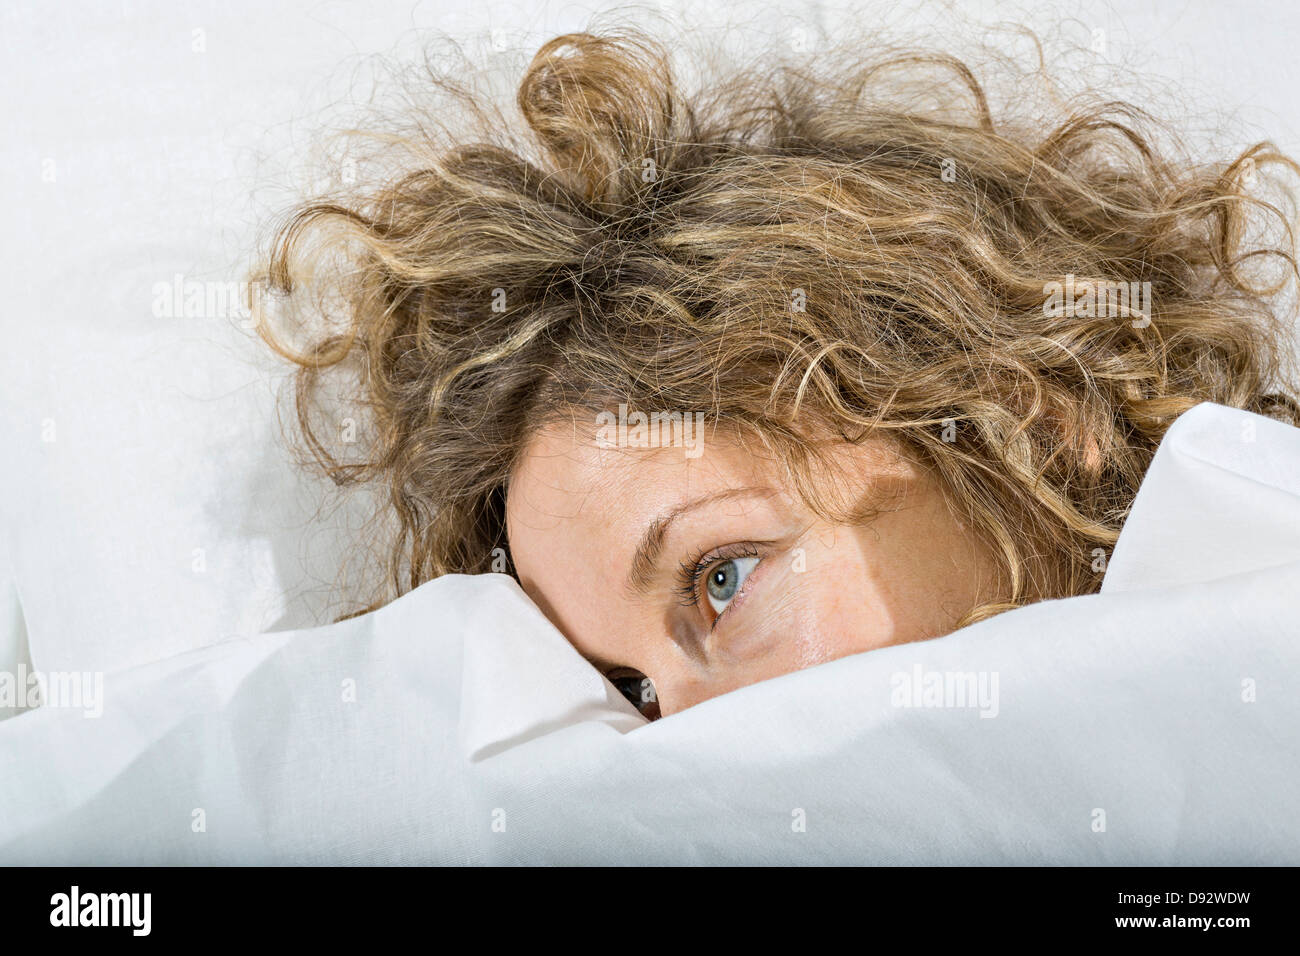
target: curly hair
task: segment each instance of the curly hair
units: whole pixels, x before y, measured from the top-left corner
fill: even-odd
[[[635,28],[557,36],[538,49],[516,90],[523,127],[492,117],[468,87],[440,78],[483,135],[405,137],[414,164],[381,182],[298,205],[279,226],[259,278],[282,303],[324,283],[336,293],[331,315],[294,345],[263,316],[263,337],[298,366],[296,411],[310,457],[340,483],[370,483],[386,492],[382,508],[395,519],[384,601],[441,574],[486,572],[506,542],[504,494],[528,438],[553,419],[612,406],[706,410],[712,422],[759,438],[813,509],[831,509],[814,477],[827,429],[843,442],[883,437],[938,479],[956,519],[970,524],[994,552],[1010,586],[1003,600],[971,610],[964,623],[1035,600],[1087,593],[1100,587],[1095,555],[1113,546],[1162,435],[1178,415],[1207,400],[1300,424],[1288,337],[1295,266],[1291,205],[1260,197],[1261,170],[1300,171],[1270,143],[1255,144],[1227,162],[1195,162],[1159,144],[1157,121],[1128,102],[1063,102],[1056,117],[1033,124],[999,123],[973,70],[957,57],[920,53],[865,57],[849,67],[740,72],[689,95],[680,88],[666,46]],[[354,373],[368,417],[363,456],[351,459],[321,407],[330,368]],[[926,111],[882,76],[920,76],[947,108]],[[1088,290],[1088,295],[1048,309],[1049,288]],[[1150,290],[1116,310],[1105,289]]]

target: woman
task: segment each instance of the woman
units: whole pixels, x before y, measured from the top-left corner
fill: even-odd
[[[525,130],[502,124],[467,87],[439,81],[480,130],[438,140],[422,124],[402,175],[301,206],[277,233],[263,279],[280,298],[329,292],[341,321],[312,327],[297,341],[265,319],[265,338],[300,366],[298,413],[312,455],[341,482],[380,482],[397,526],[389,560],[389,598],[441,574],[508,570],[571,643],[652,718],[741,686],[858,651],[935,637],[1024,603],[1094,591],[1145,470],[1171,421],[1206,400],[1298,422],[1282,295],[1295,272],[1290,210],[1264,201],[1265,169],[1298,170],[1266,142],[1220,164],[1195,164],[1160,145],[1152,120],[1126,104],[1068,103],[1036,126],[997,121],[973,72],[951,57],[897,56],[826,70],[737,74],[694,95],[679,90],[665,47],[638,31],[560,36],[540,48],[517,88]],[[321,402],[343,394],[321,376],[328,368],[357,374],[367,423],[321,417]],[[924,110],[910,94],[918,78],[944,107]],[[366,454],[349,457],[354,430]]]

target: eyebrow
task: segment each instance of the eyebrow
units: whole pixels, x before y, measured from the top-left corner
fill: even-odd
[[[771,489],[753,486],[725,490],[689,501],[675,507],[654,518],[646,527],[634,553],[626,584],[627,588],[634,594],[643,594],[650,589],[657,571],[669,529],[675,520],[690,512],[714,503],[744,497],[771,496],[776,493]]]

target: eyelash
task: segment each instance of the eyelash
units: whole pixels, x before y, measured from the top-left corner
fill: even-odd
[[[715,565],[731,560],[748,557],[757,558],[761,557],[756,546],[751,543],[742,543],[712,550],[702,550],[680,564],[677,575],[677,584],[674,590],[681,598],[681,605],[685,607],[697,607],[699,603],[699,586],[705,572]],[[715,626],[722,616],[720,613],[714,621]]]

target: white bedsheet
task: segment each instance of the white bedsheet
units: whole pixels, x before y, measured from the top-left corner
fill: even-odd
[[[1026,607],[933,641],[874,651],[760,683],[648,725],[561,637],[505,575],[453,576],[431,582],[376,613],[327,627],[239,639],[104,675],[101,717],[75,707],[41,707],[0,723],[0,863],[740,862],[1193,864],[1300,863],[1300,430],[1217,406],[1204,404],[1177,421],[1157,456],[1109,565],[1102,594]],[[983,682],[980,706],[903,707],[902,688],[931,675],[968,674]],[[22,619],[9,614],[1,648]]]

